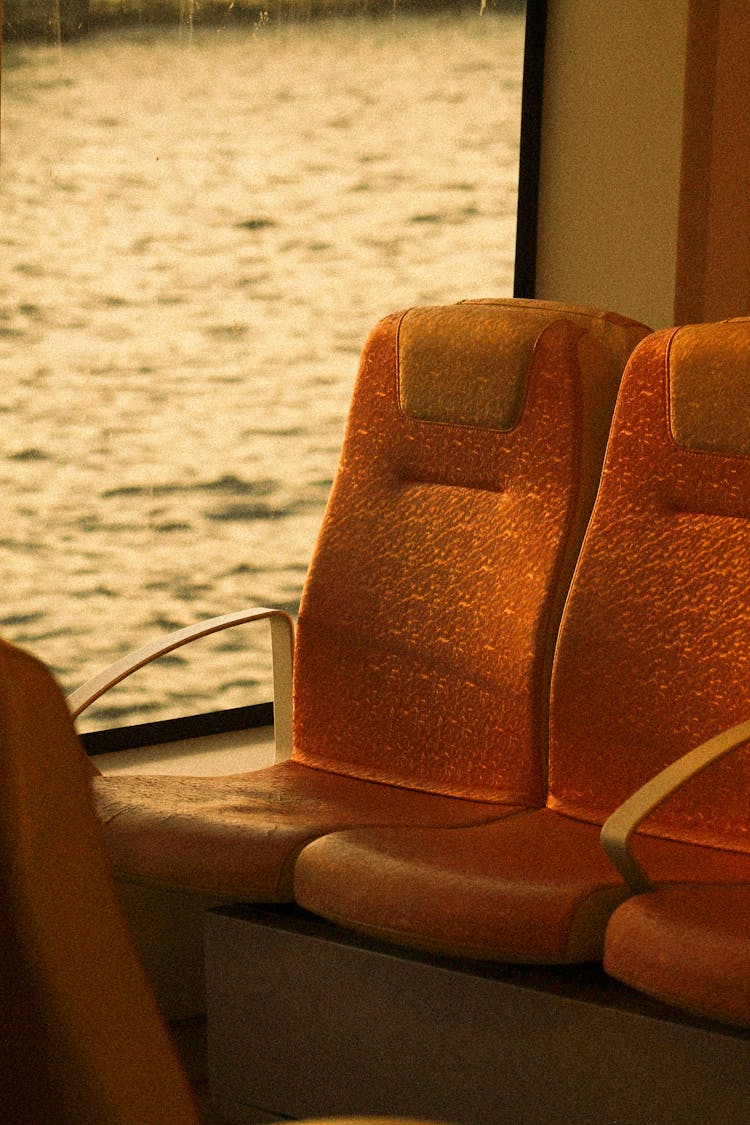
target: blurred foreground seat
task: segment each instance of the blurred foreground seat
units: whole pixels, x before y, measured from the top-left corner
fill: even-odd
[[[181,1125],[198,1121],[197,1110],[131,942],[117,899],[100,827],[92,806],[84,763],[64,698],[46,669],[30,655],[0,641],[0,931],[2,954],[0,958],[0,1118],[9,1125],[22,1122],[34,1125],[82,1125],[95,1122],[140,1125],[147,1122]]]
[[[609,914],[631,892],[600,846],[601,825],[647,779],[692,747],[750,714],[747,650],[750,611],[750,319],[660,332],[641,343],[628,364],[619,396],[599,492],[563,614],[551,684],[549,790],[546,807],[487,825],[449,829],[375,829],[334,834],[309,844],[300,855],[295,870],[295,896],[302,906],[346,927],[422,950],[501,961],[560,963],[600,959]],[[712,896],[730,904],[738,901],[730,886],[750,882],[750,838],[747,815],[750,760],[746,751],[732,754],[651,814],[632,843],[652,882],[722,884],[724,891],[702,892],[703,910]],[[612,930],[608,966],[626,977],[623,936],[627,919],[653,917],[657,902],[672,901],[661,944],[643,949],[667,957],[667,927],[674,925],[670,958],[691,941],[677,921],[688,892],[658,891],[656,897],[625,906]],[[746,922],[730,923],[745,941]],[[637,938],[629,941],[634,965]]]
[[[0,1117],[6,1125],[199,1125],[198,1110],[130,938],[117,898],[100,825],[93,809],[82,754],[64,698],[46,667],[29,654],[0,640],[0,1036]],[[342,1125],[411,1125],[406,1119],[350,1117],[338,1119]]]

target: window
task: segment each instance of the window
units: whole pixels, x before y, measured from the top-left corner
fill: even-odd
[[[23,0],[6,1],[3,100],[1,352],[4,376],[5,451],[0,459],[4,496],[2,633],[46,659],[70,690],[115,658],[164,630],[258,603],[295,609],[335,468],[361,346],[377,318],[400,307],[511,293],[513,284],[524,19],[518,4],[415,5],[392,0],[359,16],[325,0],[269,4],[267,11],[182,3],[182,17],[156,23],[146,0],[139,18],[113,24],[101,0],[92,0],[89,33],[59,42],[23,38]],[[268,698],[269,664],[262,625],[203,641],[199,660],[182,651],[135,677],[87,717],[85,728],[235,706]]]

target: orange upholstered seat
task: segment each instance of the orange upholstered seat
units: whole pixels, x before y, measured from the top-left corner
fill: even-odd
[[[750,875],[746,874],[744,884],[699,885],[689,884],[664,887],[630,898],[614,912],[607,929],[604,966],[610,974],[638,990],[690,1013],[750,1028]]]
[[[632,854],[633,833],[657,808],[709,766],[738,751],[746,755],[750,749],[750,719],[710,739],[669,766],[629,798],[606,822],[601,837],[606,850],[636,894],[615,911],[606,930],[604,966],[612,975],[643,992],[696,1014],[750,1027],[750,870],[736,870],[737,882],[732,881],[733,863],[747,855],[712,847],[711,857],[718,871],[712,884],[702,855],[692,871],[683,872],[681,883],[673,872],[670,885],[658,885],[659,870],[652,870],[648,856]],[[741,816],[741,828],[746,828],[747,816]],[[727,835],[733,840],[733,825]]]
[[[607,918],[629,889],[599,848],[600,827],[611,812],[643,782],[696,743],[750,714],[746,653],[750,607],[750,420],[747,372],[750,368],[750,320],[660,332],[641,343],[628,364],[616,410],[600,489],[563,614],[551,686],[549,794],[546,807],[491,825],[442,830],[347,832],[316,841],[302,852],[295,870],[295,894],[302,906],[350,926],[413,945],[498,959],[561,962],[601,957]],[[742,751],[715,766],[709,779],[697,778],[642,826],[634,851],[648,860],[654,882],[686,880],[734,883],[750,880],[750,834],[746,812],[750,760]]]
[[[339,469],[301,602],[294,665],[294,740],[291,758],[262,771],[224,778],[97,777],[92,785],[118,873],[155,885],[258,901],[291,900],[293,864],[300,849],[314,837],[343,827],[393,824],[460,825],[483,822],[519,807],[540,805],[545,797],[546,718],[552,649],[562,603],[597,484],[616,390],[626,358],[647,329],[614,315],[553,304],[507,300],[418,309],[387,317],[372,333],[363,355]]]
[[[120,912],[100,828],[91,803],[84,761],[63,696],[45,668],[26,653],[0,641],[0,1043],[0,1118],[7,1123],[78,1125],[93,1123],[197,1125],[198,1114]]]

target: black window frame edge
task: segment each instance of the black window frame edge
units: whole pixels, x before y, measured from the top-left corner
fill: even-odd
[[[163,744],[268,726],[273,725],[273,703],[268,702],[210,712],[80,733],[79,737],[86,753],[92,756],[100,754]]]
[[[517,216],[514,283],[513,295],[518,298],[534,298],[536,294],[536,271],[538,236],[538,209],[542,123],[544,67],[547,21],[547,0],[528,0],[526,5],[519,159]]]

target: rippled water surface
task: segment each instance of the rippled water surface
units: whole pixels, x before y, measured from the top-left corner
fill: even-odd
[[[258,603],[296,607],[335,467],[359,354],[368,330],[381,315],[403,306],[506,294],[512,289],[523,20],[488,13],[459,16],[333,21],[229,31],[130,30],[61,47],[6,45],[3,58],[0,307],[2,529],[0,630],[49,662],[69,690],[125,651],[172,627]],[[192,658],[180,653],[135,677],[92,713],[86,727],[238,705],[270,697],[264,625],[201,642]]]

